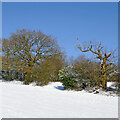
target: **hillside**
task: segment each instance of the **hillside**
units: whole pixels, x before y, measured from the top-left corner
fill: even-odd
[[[17,82],[17,84],[13,82],[12,83],[8,82],[0,82],[0,87],[2,91],[0,97],[1,100],[2,98],[2,105],[1,103],[2,112],[1,117],[10,118],[117,118],[118,116],[118,97],[107,96],[94,94],[92,93],[88,93],[84,91],[72,91],[62,90],[62,84],[59,82],[54,83],[50,83],[49,85],[42,87],[30,85],[21,85],[21,84]]]

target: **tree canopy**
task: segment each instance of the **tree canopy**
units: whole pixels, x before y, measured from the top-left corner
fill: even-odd
[[[49,35],[47,35],[43,33],[40,31],[21,29],[23,30],[17,30],[17,32],[16,33],[12,33],[9,39],[3,39],[2,44],[3,58],[4,56],[3,67],[4,70],[5,68],[9,75],[9,70],[22,71],[27,75],[25,76],[29,76],[30,79],[32,70],[35,65],[39,65],[43,60],[48,58],[51,56],[57,56],[61,54],[62,56],[62,53],[59,46],[58,45],[56,41],[57,40],[53,38]]]

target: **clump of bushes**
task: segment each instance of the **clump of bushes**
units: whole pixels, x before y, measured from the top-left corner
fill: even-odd
[[[87,57],[81,56],[76,59],[77,60],[72,61],[72,65],[70,66],[65,67],[59,71],[59,79],[63,84],[63,85],[65,88],[66,89],[83,90],[84,89],[88,90],[94,88],[92,87],[96,87],[99,86],[100,82],[100,76],[99,63],[86,58]]]

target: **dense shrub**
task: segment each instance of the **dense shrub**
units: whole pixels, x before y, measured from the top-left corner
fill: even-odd
[[[76,86],[75,75],[73,74],[72,67],[70,66],[66,66],[68,67],[65,67],[59,71],[59,75],[58,73],[59,79],[63,84],[66,90],[67,89],[74,89]]]
[[[59,80],[64,84],[62,85],[66,88],[64,89],[71,89],[80,90],[85,89],[85,88],[87,84],[87,80],[81,78],[81,74],[80,74],[75,70],[73,66],[66,66],[68,67],[64,67],[64,68],[60,70],[58,76],[59,74]]]

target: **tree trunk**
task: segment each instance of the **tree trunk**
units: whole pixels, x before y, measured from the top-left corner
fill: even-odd
[[[102,88],[105,89],[107,88],[106,83],[107,79],[106,68],[106,60],[102,60],[104,61],[101,63],[101,71],[102,83]]]

